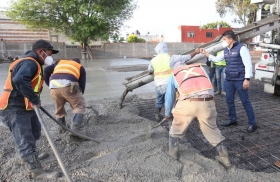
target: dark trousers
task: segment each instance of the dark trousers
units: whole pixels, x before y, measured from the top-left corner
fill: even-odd
[[[0,118],[5,125],[9,128],[13,135],[20,155],[23,158],[33,154],[36,152],[36,140],[40,139],[41,133],[41,125],[39,121],[35,112],[36,111],[9,111],[1,110],[0,113]]]
[[[249,99],[248,90],[244,90],[243,87],[243,82],[245,81],[227,81],[226,79],[225,84],[226,96],[226,100],[228,107],[229,115],[229,119],[232,121],[237,121],[237,119],[235,105],[234,101],[235,97],[235,94],[236,90],[245,110],[248,118],[248,124],[251,125],[257,125],[255,118],[255,116],[252,105]]]

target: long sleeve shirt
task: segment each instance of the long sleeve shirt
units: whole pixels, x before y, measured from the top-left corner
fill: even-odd
[[[24,99],[25,96],[32,104],[36,105],[40,103],[40,97],[36,95],[31,85],[31,82],[33,78],[37,72],[38,68],[37,64],[32,60],[27,59],[20,62],[16,65],[15,66],[12,72],[11,81],[12,81],[13,89],[10,94],[10,95],[7,108],[4,110],[19,111],[26,111]],[[42,65],[39,58],[35,52],[31,50],[30,50],[25,53],[25,54],[21,56],[21,58],[30,57],[34,58],[38,63],[42,66]]]
[[[252,65],[250,53],[246,47],[244,46],[242,46],[240,50],[240,55],[242,59],[242,61],[245,67],[245,78],[249,78],[253,77],[252,69]],[[222,53],[215,57],[216,56],[211,55],[209,56],[209,60],[215,62],[219,62],[224,60],[225,59],[224,56],[224,51],[222,51]],[[229,47],[228,49],[230,50]]]
[[[178,89],[178,85],[173,74],[171,77],[169,77],[166,90],[165,99],[165,116],[171,116],[171,112],[175,102],[176,98],[176,93]],[[212,89],[208,89],[210,90],[201,91],[182,96],[179,97],[178,100],[183,100],[189,98],[204,98],[204,96],[210,97],[208,96],[214,97],[214,90]],[[209,79],[207,72],[206,72],[208,79]]]
[[[78,82],[82,92],[84,94],[86,83],[86,72],[84,67],[82,66],[81,65],[80,72],[80,77],[78,81],[77,78],[70,74],[52,74],[55,68],[59,61],[57,61],[57,62],[49,66],[45,67],[44,71],[45,83],[49,86],[51,80],[56,79],[63,79],[68,80],[72,82]]]
[[[187,55],[172,55],[170,59],[170,66],[173,70],[173,68],[175,64],[176,63],[178,62],[185,63],[191,59],[191,55],[189,54]],[[154,70],[152,64],[151,60],[148,67],[148,70],[152,71]]]

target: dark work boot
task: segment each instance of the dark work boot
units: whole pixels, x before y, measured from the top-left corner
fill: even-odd
[[[66,124],[65,117],[60,118],[56,119],[65,126],[66,126]],[[60,125],[59,129],[59,133],[64,133],[65,131]]]
[[[227,121],[221,124],[221,125],[225,127],[234,126],[236,126],[238,124],[237,121]]]
[[[169,155],[175,159],[178,160],[179,144],[179,137],[173,137],[169,135]]]
[[[43,160],[49,157],[49,153],[45,152],[42,152],[42,153],[38,155],[38,160]],[[21,158],[19,160],[20,165],[24,165],[24,160],[25,159]]]
[[[33,154],[28,156],[24,158],[23,159],[24,165],[28,172],[31,176],[33,178],[49,178],[54,179],[58,177],[59,177],[59,172],[55,171],[56,172],[45,172],[42,167],[40,162],[39,161],[38,156],[37,154]]]
[[[218,89],[215,93],[214,91],[214,95],[218,95],[221,94],[221,91],[219,90]]]
[[[161,108],[156,108],[155,113],[155,118],[158,123],[160,120],[160,114]]]
[[[227,169],[231,166],[229,159],[228,154],[227,148],[223,142],[220,142],[216,147],[217,151],[219,155],[220,156],[216,156],[215,159],[220,163]]]
[[[84,114],[75,114],[73,118],[72,125],[71,124],[71,129],[76,132],[79,132],[81,127],[82,121],[83,123],[83,118]]]

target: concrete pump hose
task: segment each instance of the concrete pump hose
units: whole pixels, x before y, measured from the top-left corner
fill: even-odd
[[[48,141],[52,149],[59,164],[64,174],[67,179],[68,182],[72,182],[72,180],[67,169],[64,164],[55,146],[55,145],[52,140],[48,131],[49,130],[47,130],[42,117],[37,106],[33,106],[37,115],[41,125],[46,135]]]
[[[56,118],[55,118],[49,113],[41,106],[40,109],[48,116],[60,126],[65,130],[66,130],[71,133],[74,134],[74,135],[87,140],[93,141],[97,143],[99,143],[101,142],[97,140],[90,137],[84,135],[80,133],[74,131],[63,125],[63,124],[56,120]]]

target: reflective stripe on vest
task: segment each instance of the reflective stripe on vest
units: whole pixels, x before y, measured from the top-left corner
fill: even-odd
[[[13,89],[12,82],[12,75],[13,69],[20,61],[27,60],[32,60],[36,63],[38,68],[37,71],[37,72],[31,81],[31,85],[35,94],[39,96],[40,92],[42,91],[43,79],[41,67],[39,63],[33,58],[29,57],[27,57],[25,58],[19,59],[14,62],[9,66],[8,75],[4,86],[4,90],[0,98],[0,110],[4,110],[8,105],[9,98],[11,93]],[[33,108],[31,103],[25,96],[24,99],[26,110],[33,110]]]
[[[207,90],[212,89],[212,85],[208,78],[206,73],[200,64],[196,64],[192,65],[188,65],[182,66],[174,70],[173,69],[173,74],[178,85],[178,90],[181,96],[182,95],[186,95],[197,92]]]
[[[152,61],[152,65],[154,70],[154,78],[167,78],[171,76],[172,70],[170,66],[170,55],[168,54],[160,54],[151,60]]]
[[[226,60],[225,59],[219,62],[214,62],[215,65],[220,66],[226,66]],[[223,50],[219,52],[218,51],[217,56],[221,54],[224,50]]]
[[[74,76],[79,80],[80,76],[80,70],[81,64],[78,63],[74,61],[70,60],[60,60],[56,66],[53,72],[53,74],[62,73],[66,74],[70,74]]]

